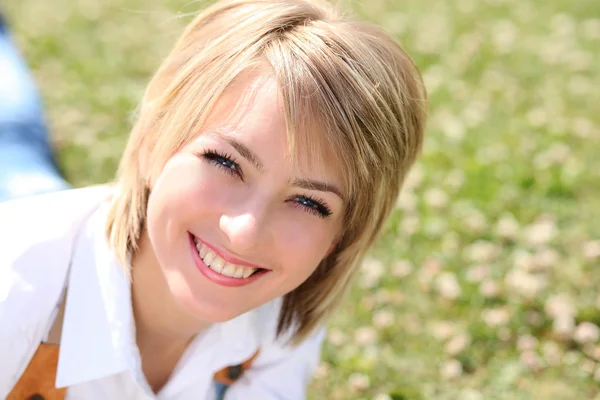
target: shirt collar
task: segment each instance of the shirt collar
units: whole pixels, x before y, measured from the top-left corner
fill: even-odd
[[[106,203],[93,213],[83,225],[77,238],[72,257],[67,292],[56,383],[57,387],[65,387],[115,374],[127,370],[135,344],[133,317],[130,296],[130,283],[125,271],[116,261],[104,235],[104,224],[107,208]]]

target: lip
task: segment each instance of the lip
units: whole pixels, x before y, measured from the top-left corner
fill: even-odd
[[[209,247],[225,260],[229,262],[254,268],[261,268],[261,270],[246,278],[234,278],[222,275],[211,269],[204,262],[200,257],[194,242],[194,235],[188,232],[190,246],[190,250],[192,253],[192,258],[198,269],[207,279],[219,285],[229,287],[238,287],[248,285],[261,277],[266,273],[271,271],[239,260],[238,260],[230,256],[225,256],[220,252],[196,237],[196,239]]]
[[[246,261],[237,258],[229,254],[224,253],[223,251],[208,243],[207,243],[191,233],[190,232],[190,236],[208,247],[213,251],[220,257],[226,261],[235,264],[246,266],[257,269],[261,269],[268,270],[268,269],[258,265],[250,263]]]

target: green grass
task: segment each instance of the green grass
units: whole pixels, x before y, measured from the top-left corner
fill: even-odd
[[[421,1],[372,0],[348,2],[359,14],[392,30],[422,69],[431,97],[430,120],[424,153],[387,228],[387,232],[364,267],[362,279],[333,320],[322,363],[310,393],[312,399],[600,399],[599,340],[586,345],[577,340],[584,328],[556,332],[556,319],[567,324],[600,323],[599,268],[600,207],[600,3],[595,0],[495,0]],[[181,15],[194,11],[200,4],[179,0],[152,2],[137,0],[21,0],[9,3],[6,10],[21,45],[41,86],[61,162],[69,180],[77,186],[107,181],[113,175],[130,126],[132,114],[148,80],[189,18]],[[573,309],[553,312],[552,305],[568,303]]]

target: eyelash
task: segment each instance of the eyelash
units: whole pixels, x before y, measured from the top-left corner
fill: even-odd
[[[296,201],[294,206],[300,207],[308,212],[321,218],[325,218],[329,217],[332,213],[331,209],[329,208],[324,200],[319,198],[313,197],[309,195],[304,195],[300,196],[296,196],[295,199],[302,199],[307,200],[313,203],[313,205],[307,205]]]
[[[241,168],[232,155],[216,150],[206,150],[201,155],[205,160],[219,168],[224,172],[232,176],[237,177],[244,181],[243,174]],[[301,208],[306,211],[321,218],[326,218],[333,214],[331,210],[323,199],[307,195],[303,195],[299,196],[296,196],[292,199],[301,199],[294,201],[296,207]],[[308,201],[314,203],[311,205],[304,204]],[[231,167],[226,166],[225,164],[232,164]]]
[[[233,176],[238,176],[242,181],[244,180],[241,168],[233,156],[226,153],[215,150],[207,150],[202,153],[202,157],[212,164],[223,170],[226,173]],[[232,163],[233,168],[223,165],[226,163]]]

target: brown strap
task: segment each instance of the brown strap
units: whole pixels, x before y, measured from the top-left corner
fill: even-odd
[[[41,343],[25,371],[9,395],[5,400],[64,400],[66,395],[66,388],[56,389],[55,384],[57,371],[59,352],[59,345],[55,344]],[[233,366],[226,367],[214,374],[214,380],[226,385],[230,385],[237,381],[250,366],[259,353],[258,349],[252,357],[241,364]]]
[[[6,400],[64,400],[66,395],[66,388],[56,389],[55,384],[57,369],[59,350],[59,345],[42,343],[38,348],[25,371],[9,395]]]
[[[239,379],[242,375],[251,365],[261,350],[257,350],[252,356],[252,357],[241,364],[233,366],[226,367],[214,374],[214,380],[225,385],[230,385]]]

